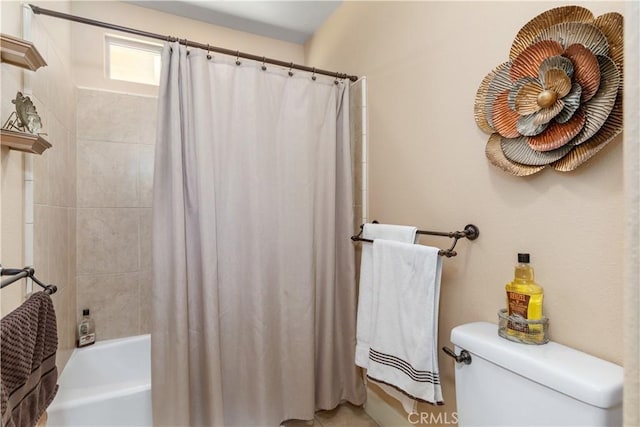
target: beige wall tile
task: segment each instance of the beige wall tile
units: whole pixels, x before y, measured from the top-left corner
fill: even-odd
[[[79,208],[77,212],[77,271],[79,275],[88,274],[138,271],[139,267],[139,213],[137,208]]]
[[[139,322],[140,327],[139,334],[147,334],[151,332],[151,308],[152,300],[153,276],[151,270],[144,270],[139,273],[139,297],[140,295],[139,314],[140,317]]]
[[[70,57],[72,49],[71,30],[72,22],[62,19],[54,19],[42,17],[42,25],[45,29],[49,37],[51,48],[57,51],[61,58],[64,58],[65,62],[70,64]],[[71,7],[73,1],[64,0],[50,1],[44,0],[45,6],[63,13],[72,13]]]
[[[151,263],[152,263],[152,208],[142,208],[140,211],[140,240],[139,244],[140,254],[140,270],[150,270],[152,267]]]
[[[359,80],[350,85],[350,104],[359,107],[363,106],[362,98],[363,99],[362,95],[363,85],[363,80]]]
[[[58,366],[63,367],[70,356],[75,344],[74,324],[72,320],[72,315],[75,310],[75,288],[73,284],[76,280],[70,278],[69,263],[71,262],[70,255],[73,245],[70,241],[71,235],[69,220],[69,211],[74,209],[59,207],[47,207],[41,210],[46,213],[42,217],[47,221],[46,228],[48,228],[48,249],[49,271],[47,276],[38,275],[43,282],[56,285],[58,290],[52,297],[54,302],[58,324],[58,334],[59,340],[57,360]],[[36,240],[40,238],[36,236]]]
[[[136,311],[136,327],[126,331],[123,325],[104,324],[99,340],[149,332],[151,259],[151,212],[153,180],[155,119],[156,99],[94,90],[79,89],[77,95],[78,142],[77,147],[77,202],[79,207],[93,209],[79,209],[77,223],[77,238],[78,244],[77,267],[79,294],[77,315],[87,302],[88,289],[81,289],[90,275],[92,280],[104,273],[109,275],[123,272],[138,273],[140,277],[134,284],[143,301],[148,301]],[[100,300],[102,315],[108,317],[118,310],[117,301],[106,298]],[[99,124],[89,123],[92,113]],[[83,129],[83,123],[90,124]]]
[[[362,205],[362,191],[363,187],[362,174],[362,145],[363,141],[362,122],[362,117],[363,111],[361,107],[355,106],[352,101],[350,108],[350,138],[352,162],[353,191],[354,205]],[[360,211],[356,211],[356,215],[359,219],[361,216]]]
[[[15,106],[10,100],[15,99],[16,92],[22,89],[22,74],[19,68],[11,66],[3,62],[0,67],[0,71],[2,74],[2,78],[0,82],[0,87],[2,94],[2,99],[3,101],[0,105],[0,118],[2,121],[0,125],[4,125],[4,123],[15,110]]]
[[[69,236],[67,212],[67,208],[57,207],[49,207],[50,212],[48,225],[49,239],[48,245],[49,249],[49,272],[48,281],[60,287],[64,287],[68,281],[69,245]]]
[[[66,129],[68,145],[66,156],[66,162],[68,170],[64,177],[67,191],[66,199],[67,207],[77,207],[77,142],[75,138],[75,132],[72,130]]]
[[[49,37],[45,28],[42,24],[42,19],[48,19],[45,17],[40,17],[36,15],[33,15],[31,21],[31,40],[37,48],[39,52],[47,64],[49,55],[48,53]],[[43,67],[35,74],[39,74],[42,70],[48,67]]]
[[[68,233],[68,269],[69,283],[74,289],[74,296],[75,294],[77,267],[77,259],[76,238],[77,230],[76,226],[77,222],[77,212],[76,208],[68,208],[67,211]]]
[[[56,313],[57,323],[58,339],[57,365],[60,371],[68,360],[76,345],[75,324],[75,297],[76,299],[75,289],[58,285],[58,291],[52,297]]]
[[[36,204],[34,207],[34,266],[39,276],[45,278],[49,278],[49,225],[51,217],[50,208],[45,205]],[[76,245],[71,241],[74,246]]]
[[[352,103],[350,107],[350,114],[351,128],[352,136],[357,136],[363,134],[363,126],[362,107],[356,105]],[[357,159],[360,161],[362,160],[361,156]]]
[[[354,234],[356,234],[360,232],[360,225],[362,225],[362,219],[360,214],[362,211],[362,206],[360,205],[354,205],[353,209],[354,211],[353,228]],[[362,244],[367,244],[365,243],[359,243]]]
[[[69,153],[68,155],[69,147],[68,134],[62,124],[52,115],[52,120],[50,120],[50,141],[53,147],[47,151],[49,155],[48,186],[48,190],[50,194],[49,204],[53,206],[65,207],[70,204],[70,183],[67,176],[70,172],[70,166],[68,163]]]
[[[65,306],[67,309],[67,314],[64,325],[59,324],[59,328],[63,328],[69,332],[70,336],[67,342],[72,350],[76,344],[76,328],[77,324],[76,320],[77,304],[77,287],[76,264],[76,220],[77,210],[74,208],[67,208],[67,216],[69,227],[69,242],[71,242],[69,246],[68,261],[68,271],[69,277],[68,281],[65,285]]]
[[[138,145],[80,140],[77,145],[78,171],[77,202],[79,207],[138,207]]]
[[[354,205],[362,205],[363,201],[363,196],[362,192],[363,188],[363,163],[354,155],[352,159],[353,195]],[[362,145],[362,137],[360,137],[355,139],[357,145]],[[361,211],[357,212],[357,217],[361,217]]]
[[[123,273],[119,274],[84,275],[78,276],[78,306],[77,315],[78,321],[82,316],[82,309],[89,308],[96,325],[96,339],[101,340],[137,335],[139,330],[139,310],[138,273]]]
[[[61,221],[66,218],[67,225],[67,241],[66,250],[67,265],[59,268],[66,268],[67,274],[67,279],[63,282],[52,282],[59,288],[53,296],[57,319],[59,343],[58,343],[57,366],[64,367],[76,345],[76,301],[77,295],[75,271],[75,222],[76,208],[48,208],[57,212],[53,215],[60,217],[55,219]]]
[[[138,177],[138,206],[143,207],[151,207],[152,205],[153,182],[154,170],[154,164],[155,146],[139,145],[139,152]]]
[[[52,149],[47,149],[42,155],[34,156],[33,166],[34,165],[33,173],[34,181],[34,202],[37,204],[49,205],[51,198],[51,193],[49,190],[51,180],[49,176],[49,160],[52,154]],[[50,140],[49,135],[46,140]]]
[[[155,144],[155,130],[157,103],[157,99],[152,97],[135,96],[99,91],[80,89],[77,94],[77,135],[79,139],[144,144]]]
[[[49,88],[51,84],[51,78],[52,72],[49,66],[39,68],[36,73],[31,73],[29,76],[33,96],[39,100],[45,105],[49,106],[50,92]],[[48,121],[43,120],[43,127],[47,133]]]
[[[69,78],[71,74],[69,69],[68,60],[63,59],[50,41],[49,47],[48,70],[51,74],[51,81],[55,83],[49,85],[49,93],[50,97],[49,102],[52,114],[63,123],[72,123],[72,117],[75,113],[75,106],[73,102],[73,84]]]
[[[69,260],[68,264],[69,280],[65,286],[71,291],[72,298],[68,302],[72,314],[68,320],[69,324],[66,326],[75,330],[76,323],[77,299],[77,251],[76,247],[77,223],[77,209],[73,208],[69,208],[67,211],[67,216],[69,227],[69,241],[73,242],[70,246],[70,250],[68,256]]]

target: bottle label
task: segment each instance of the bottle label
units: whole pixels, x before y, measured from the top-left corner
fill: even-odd
[[[523,294],[515,292],[507,292],[508,302],[508,316],[521,317],[526,320],[528,317],[528,311],[530,295]],[[508,321],[508,328],[517,331],[528,333],[530,328],[525,324],[514,321]]]
[[[91,334],[82,335],[79,337],[79,341],[78,346],[80,347],[95,343],[95,333],[91,333]]]

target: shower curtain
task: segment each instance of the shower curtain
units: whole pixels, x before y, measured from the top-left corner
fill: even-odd
[[[154,426],[276,426],[286,419],[312,419],[316,409],[330,409],[344,401],[362,405],[366,396],[362,380],[354,365],[355,309],[354,253],[349,238],[353,230],[352,185],[349,140],[348,84],[319,76],[314,82],[308,73],[293,74],[247,61],[239,65],[225,57],[207,58],[207,52],[172,43],[163,47],[153,201],[152,388]]]

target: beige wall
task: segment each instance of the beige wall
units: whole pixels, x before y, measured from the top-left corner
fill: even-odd
[[[553,340],[620,364],[623,356],[622,328],[623,194],[622,137],[617,138],[599,154],[576,171],[564,174],[548,170],[526,179],[510,176],[489,164],[483,152],[488,137],[476,127],[472,108],[478,86],[487,73],[507,59],[510,46],[517,31],[534,16],[563,2],[345,2],[306,45],[306,64],[368,76],[368,182],[369,206],[368,218],[388,223],[411,224],[430,230],[458,230],[471,222],[480,228],[480,238],[474,242],[460,241],[458,257],[444,260],[438,346],[449,345],[449,331],[456,325],[481,320],[496,322],[496,311],[504,306],[504,284],[511,280],[517,252],[531,252],[537,280],[545,289],[544,309],[551,322],[550,333]],[[450,412],[455,409],[453,361],[439,353],[446,407],[435,409],[424,405],[421,410]],[[611,11],[624,12],[623,2],[595,2],[586,4],[596,15]],[[450,243],[445,239],[423,238],[422,243],[443,246]]]
[[[75,309],[76,305],[75,276],[75,217],[76,213],[75,140],[75,88],[72,81],[70,49],[70,22],[52,21],[33,16],[29,36],[49,65],[34,72],[11,69],[2,64],[2,120],[4,121],[13,107],[11,103],[17,90],[21,90],[32,99],[42,120],[46,139],[54,146],[40,155],[23,154],[2,149],[2,209],[2,263],[14,267],[32,263],[40,280],[58,285],[58,292],[53,296],[58,322],[59,339],[58,366],[62,370],[75,345]],[[22,9],[19,2],[2,2],[2,32],[22,37]],[[32,209],[23,210],[24,163],[33,160],[33,217],[24,214]],[[15,283],[11,294],[3,292],[3,310],[16,307],[22,301],[23,287]],[[70,8],[69,2],[43,2],[49,7],[68,12]],[[33,239],[24,240],[24,229],[33,228]],[[6,296],[13,296],[10,300],[5,302]]]
[[[625,178],[625,217],[626,229],[625,249],[624,334],[625,344],[624,367],[625,375],[624,398],[624,422],[626,426],[640,426],[640,256],[640,124],[637,119],[640,115],[640,100],[637,95],[640,91],[640,59],[638,55],[638,49],[640,45],[640,2],[626,2],[625,40],[625,84],[624,105],[625,123],[624,146]]]

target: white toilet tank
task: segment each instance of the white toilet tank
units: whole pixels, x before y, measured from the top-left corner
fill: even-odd
[[[457,405],[457,416],[460,427],[493,426],[622,426],[622,407],[623,369],[619,366],[565,346],[552,342],[542,345],[528,345],[512,342],[498,336],[497,325],[485,322],[476,322],[455,327],[451,333],[451,341],[455,346],[456,355],[465,350],[471,354],[471,364],[456,363],[455,374]]]

